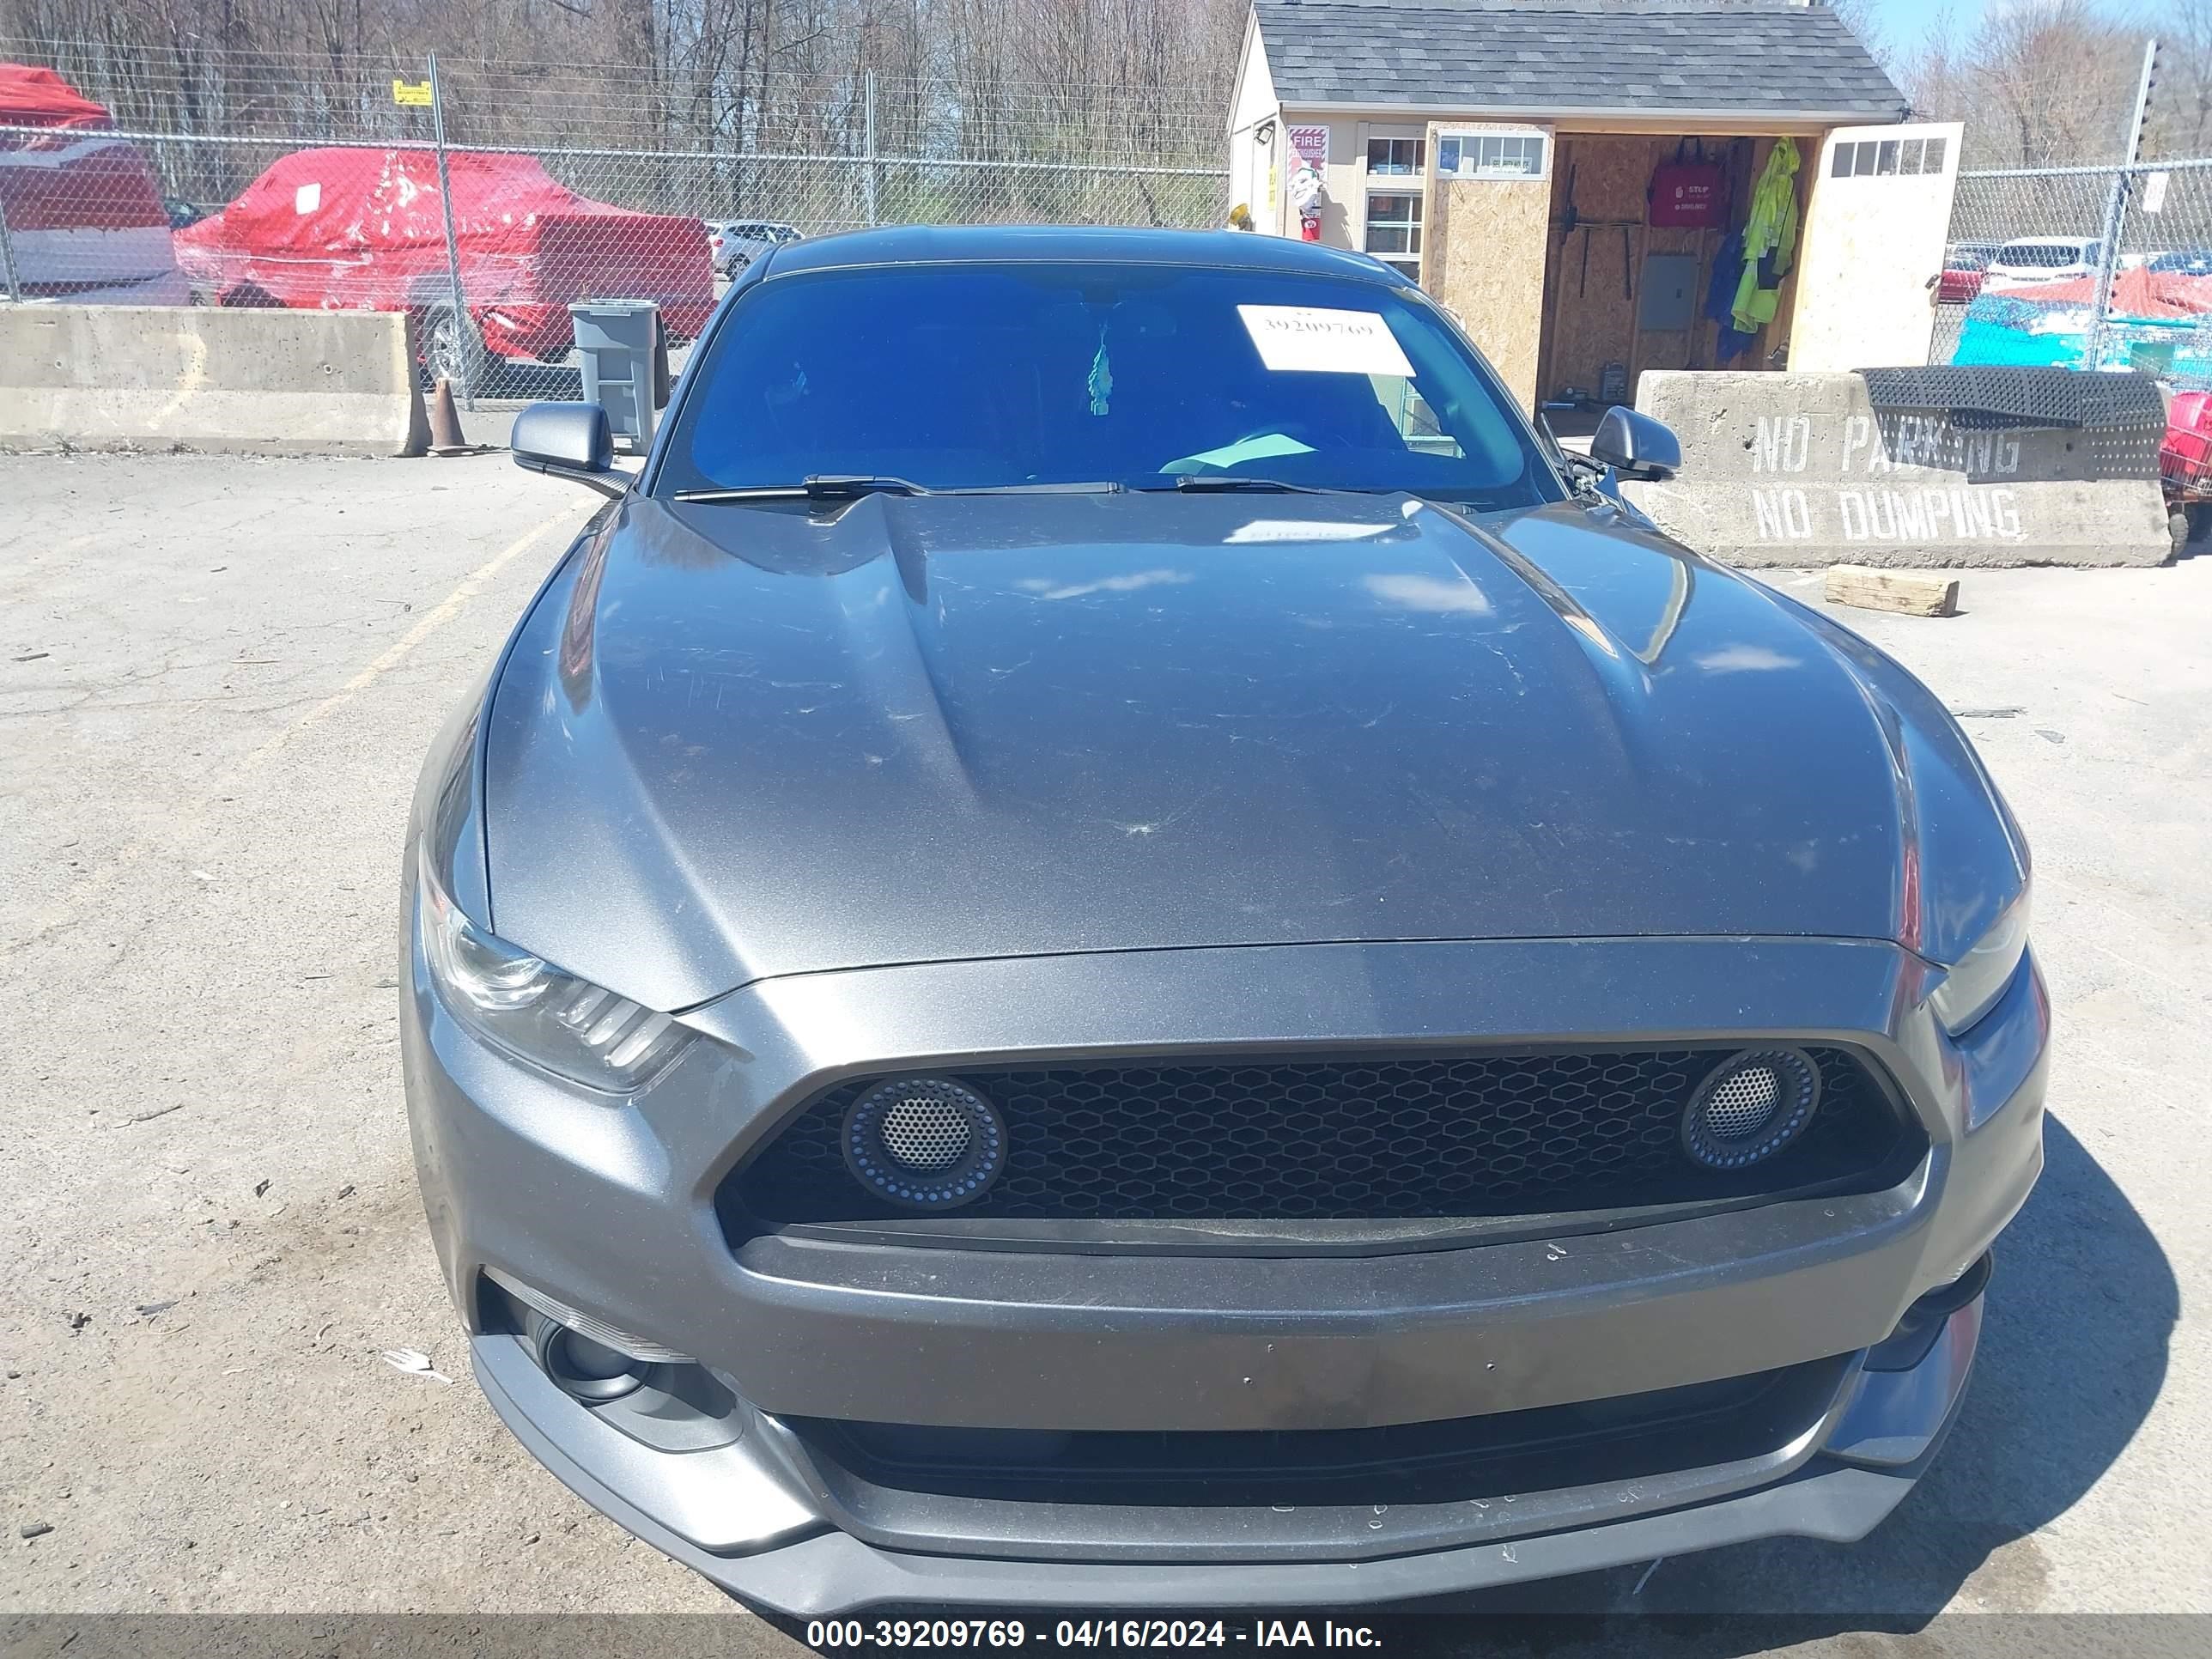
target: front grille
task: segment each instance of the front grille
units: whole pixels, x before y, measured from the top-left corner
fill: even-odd
[[[1805,1433],[1832,1404],[1848,1362],[1838,1358],[1726,1380],[1582,1403],[1381,1428],[1319,1431],[1042,1431],[927,1427],[793,1418],[781,1419],[814,1457],[878,1490],[963,1499],[1202,1507],[1443,1503],[1634,1480],[1766,1455]]]
[[[1681,1146],[1681,1114],[1697,1085],[1735,1049],[1711,1047],[1633,1051],[1578,1051],[1316,1062],[1132,1064],[963,1070],[954,1075],[995,1104],[1008,1132],[1005,1172],[986,1194],[954,1214],[981,1221],[1333,1221],[1500,1217],[1681,1203],[1820,1187],[1869,1191],[1895,1178],[1899,1158],[1919,1140],[1862,1060],[1846,1049],[1808,1048],[1823,1085],[1812,1123],[1784,1150],[1748,1169],[1712,1170],[1691,1160]],[[723,1212],[734,1239],[767,1225],[896,1219],[908,1214],[868,1194],[846,1169],[839,1133],[847,1109],[886,1073],[841,1084],[811,1102],[725,1187]]]

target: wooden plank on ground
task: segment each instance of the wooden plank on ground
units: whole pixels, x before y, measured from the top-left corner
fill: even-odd
[[[1828,602],[1922,617],[1938,617],[1956,615],[1959,585],[1958,579],[1931,572],[1838,564],[1826,571],[1824,594]]]

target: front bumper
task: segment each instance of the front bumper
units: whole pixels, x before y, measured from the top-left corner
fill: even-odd
[[[489,1396],[532,1452],[595,1506],[748,1601],[804,1615],[892,1601],[1192,1607],[1394,1600],[1564,1572],[1778,1533],[1855,1539],[1898,1502],[1950,1420],[1971,1360],[1979,1302],[1951,1315],[1929,1356],[1907,1372],[1862,1372],[1854,1356],[1883,1341],[1911,1304],[1975,1262],[2023,1200],[2039,1170],[2047,1004],[2032,965],[1968,1043],[1953,1042],[1921,1011],[1920,964],[1893,947],[1852,941],[1637,941],[1298,947],[951,964],[765,981],[688,1017],[710,1036],[653,1088],[623,1103],[584,1095],[491,1054],[445,1016],[417,963],[404,1022],[410,1111],[431,1224]],[[713,1212],[717,1185],[799,1103],[842,1076],[882,1068],[1179,1050],[1576,1039],[1622,1042],[1771,1036],[1855,1045],[1894,1077],[1931,1144],[1911,1176],[1881,1193],[1796,1200],[1593,1232],[1561,1216],[1554,1230],[1464,1248],[1291,1261],[880,1248],[767,1236],[731,1250]],[[1046,1504],[874,1504],[806,1455],[787,1418],[1036,1431],[1337,1431],[1465,1419],[1666,1390],[1828,1361],[1836,1366],[1826,1406],[1759,1455],[1601,1486],[1532,1487],[1439,1505],[1153,1510]],[[506,1273],[612,1325],[699,1358],[743,1400],[744,1433],[712,1450],[652,1451],[554,1389],[514,1338],[483,1328],[475,1286],[486,1267]]]
[[[1953,1313],[1919,1365],[1901,1373],[1850,1372],[1819,1427],[1780,1450],[1759,1484],[1697,1502],[1684,1495],[1741,1476],[1733,1470],[1686,1470],[1666,1480],[1450,1504],[1454,1544],[1407,1547],[1412,1534],[1437,1528],[1439,1516],[1365,1507],[1321,1520],[1344,1530],[1338,1559],[1153,1559],[1146,1517],[1123,1517],[1128,1534],[1117,1550],[1083,1561],[889,1548],[830,1524],[796,1480],[769,1422],[756,1418],[738,1443],[708,1454],[651,1455],[555,1389],[510,1337],[478,1336],[472,1354],[478,1380],[503,1421],[551,1473],[596,1509],[747,1603],[795,1618],[837,1617],[885,1603],[915,1603],[1015,1608],[1217,1609],[1349,1605],[1413,1600],[1613,1566],[1766,1537],[1796,1535],[1844,1542],[1863,1537],[1898,1504],[1936,1455],[1962,1399],[1979,1335],[1981,1298]],[[1230,1510],[1206,1517],[1226,1537],[1265,1517]],[[717,1552],[700,1540],[738,1534],[767,1541],[739,1553]]]

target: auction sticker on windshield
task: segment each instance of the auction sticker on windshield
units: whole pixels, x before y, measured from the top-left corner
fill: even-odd
[[[1413,376],[1413,370],[1382,315],[1370,312],[1297,307],[1243,304],[1237,309],[1266,368],[1272,370]]]

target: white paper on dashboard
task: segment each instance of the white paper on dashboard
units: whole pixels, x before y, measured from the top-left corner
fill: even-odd
[[[1383,318],[1375,313],[1301,307],[1239,305],[1237,311],[1267,369],[1280,372],[1320,372],[1412,376],[1414,372]]]
[[[1199,453],[1169,464],[1160,470],[1164,472],[1184,472],[1197,465],[1227,470],[1249,460],[1314,453],[1312,446],[1280,433],[1255,434],[1230,445]]]

